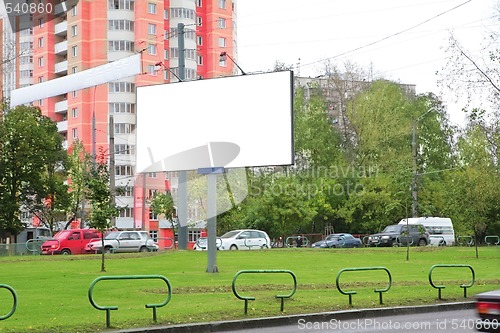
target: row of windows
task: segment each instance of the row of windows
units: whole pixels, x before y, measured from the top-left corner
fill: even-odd
[[[109,30],[121,30],[134,31],[134,21],[128,20],[109,20],[108,23]]]
[[[185,39],[188,39],[195,40],[196,36],[196,31],[191,29],[184,29],[184,35]],[[167,39],[178,36],[178,29],[176,28],[171,28],[169,33],[167,34],[166,30],[164,35],[166,37],[163,39]]]
[[[113,102],[115,103],[109,103],[109,112],[112,113],[128,113],[135,114],[135,104],[133,103],[117,102]]]
[[[111,82],[108,84],[109,90],[109,92],[113,93],[120,92],[127,92],[131,93],[135,92],[135,85],[134,83],[126,82]]]
[[[133,187],[127,186],[123,186],[125,187],[117,187],[117,194],[120,196],[125,196],[129,197],[133,196]]]
[[[226,8],[226,0],[219,0],[219,8],[222,9]],[[198,7],[202,7],[203,5],[203,0],[196,0],[196,6]]]
[[[118,166],[115,166],[115,175],[118,176],[129,176],[133,175],[133,169],[131,165],[122,165]]]
[[[119,213],[118,217],[133,217],[133,208],[129,207],[122,207],[119,209]]]
[[[110,52],[119,51],[128,51],[133,52],[135,47],[134,46],[134,42],[130,41],[122,40],[113,40],[108,42],[108,49]]]
[[[134,0],[108,0],[108,8],[111,9],[119,9],[134,10]]]
[[[135,131],[136,126],[135,124],[123,123],[117,123],[119,124],[114,124],[114,130],[115,134],[129,134]]]
[[[196,50],[194,49],[185,49],[185,57],[186,59],[195,60],[196,58]],[[173,58],[178,58],[179,56],[179,49],[177,48],[170,48],[170,56]]]
[[[120,155],[129,155],[134,154],[135,148],[133,145],[123,144],[118,144],[114,145],[114,150],[115,154]]]
[[[190,9],[184,8],[170,8],[170,17],[173,18],[181,18],[194,20],[195,18],[195,11]]]

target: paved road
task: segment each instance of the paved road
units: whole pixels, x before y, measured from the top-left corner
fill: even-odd
[[[473,310],[455,310],[453,311],[441,311],[428,313],[397,315],[399,316],[388,316],[350,320],[338,320],[332,319],[325,322],[318,322],[310,321],[306,318],[302,319],[297,319],[297,324],[283,326],[227,331],[229,333],[330,333],[338,332],[347,333],[383,333],[394,332],[417,333],[423,332],[428,333],[443,333],[447,332],[458,333],[465,333],[476,332],[475,327],[476,316]]]

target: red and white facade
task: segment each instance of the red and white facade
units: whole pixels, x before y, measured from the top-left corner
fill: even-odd
[[[55,6],[56,10],[50,14],[35,14],[25,23],[26,28],[13,33],[6,19],[2,25],[1,52],[4,60],[13,49],[20,55],[2,66],[2,97],[9,97],[11,90],[25,86],[54,79],[101,65],[141,52],[142,56],[142,74],[78,91],[33,102],[44,113],[55,121],[67,147],[77,140],[82,141],[88,152],[99,151],[109,152],[109,119],[112,114],[114,122],[115,184],[124,190],[123,195],[116,198],[117,204],[123,207],[121,215],[116,222],[118,228],[139,228],[149,230],[158,237],[172,237],[161,230],[168,229],[149,212],[148,199],[155,191],[165,191],[167,182],[175,196],[177,183],[176,175],[157,174],[135,175],[135,131],[137,114],[135,88],[139,86],[176,82],[179,71],[178,24],[184,23],[185,59],[185,80],[192,80],[232,75],[236,74],[233,62],[219,59],[221,52],[226,52],[236,60],[236,0],[79,0],[76,6],[68,8],[62,0]],[[176,125],[165,123],[165,132],[157,134],[165,139],[165,144],[175,144],[175,139],[168,137],[168,127]],[[166,99],[164,104],[158,106],[158,112],[179,112],[169,109],[169,103]],[[95,131],[92,125],[95,118]]]

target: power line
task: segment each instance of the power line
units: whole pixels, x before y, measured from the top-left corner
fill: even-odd
[[[452,8],[438,14],[417,24],[406,29],[400,31],[367,44],[358,47],[331,57],[325,58],[306,64],[301,65],[301,67],[306,67],[322,62],[340,57],[362,49],[366,48],[384,41],[407,32],[425,24],[437,18],[463,6],[473,0],[468,0]]]

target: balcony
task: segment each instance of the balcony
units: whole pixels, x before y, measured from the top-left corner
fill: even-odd
[[[63,55],[67,54],[67,46],[68,44],[66,40],[55,44],[54,50],[55,54],[59,55]]]
[[[68,63],[65,59],[65,61],[59,62],[55,64],[55,73],[59,75],[67,75]]]
[[[67,132],[68,128],[68,121],[66,120],[58,122],[57,123],[57,128],[59,133]]]
[[[54,26],[54,34],[60,36],[66,36],[67,34],[67,21],[62,21]]]
[[[66,113],[68,109],[68,101],[66,100],[61,100],[63,101],[56,102],[55,105],[55,112],[58,113]]]

